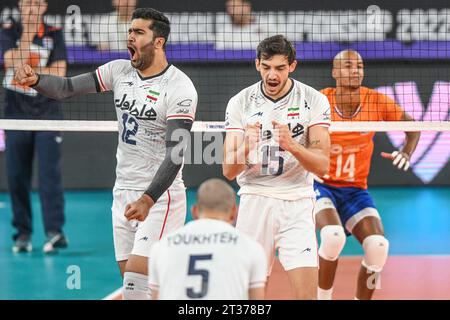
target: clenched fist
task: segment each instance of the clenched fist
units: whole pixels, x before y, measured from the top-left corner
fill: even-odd
[[[154,201],[149,196],[144,194],[136,201],[130,204],[127,204],[125,210],[124,216],[129,220],[133,220],[144,221],[147,217],[149,213],[149,211],[154,204]]]
[[[272,121],[273,126],[274,130],[274,139],[279,145],[282,149],[287,151],[291,151],[293,147],[296,143],[294,139],[292,138],[292,134],[287,125],[279,123],[276,121]]]
[[[244,142],[246,150],[247,157],[246,162],[249,164],[254,164],[258,163],[258,154],[257,147],[260,140],[261,129],[259,128],[261,127],[259,122],[258,122],[254,124],[248,124],[245,128],[245,133]]]
[[[245,143],[248,149],[252,150],[256,148],[260,139],[260,131],[261,131],[259,122],[258,122],[254,124],[253,125],[249,124],[245,127]]]
[[[17,83],[23,86],[31,86],[37,83],[39,77],[37,73],[33,70],[31,66],[25,64],[15,70],[15,74],[14,78]]]

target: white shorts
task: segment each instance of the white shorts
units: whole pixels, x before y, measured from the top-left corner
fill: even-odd
[[[112,215],[114,244],[116,261],[128,260],[130,254],[135,255],[148,257],[149,255],[151,246],[165,234],[169,233],[183,226],[185,222],[186,214],[186,195],[184,190],[167,191],[162,195],[151,209],[145,221],[141,222],[134,220],[129,222],[124,215],[126,205],[137,200],[142,195],[144,191],[118,189],[114,188],[113,193]]]
[[[244,232],[262,244],[265,251],[269,266],[268,275],[270,275],[275,257],[275,250],[278,249],[278,256],[283,267],[286,271],[302,267],[318,267],[317,239],[315,229],[315,222],[313,211],[315,202],[315,198],[307,198],[294,201],[290,201],[249,194],[242,194],[240,200],[239,211],[236,226],[236,228]]]

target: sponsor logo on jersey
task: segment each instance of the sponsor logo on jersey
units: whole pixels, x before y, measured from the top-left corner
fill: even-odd
[[[260,111],[256,113],[251,116],[250,118],[256,116],[260,116],[260,117],[264,114],[262,113],[264,112]]]
[[[323,114],[323,120],[327,120],[325,121],[331,120],[331,116],[330,109],[327,109]]]
[[[134,116],[138,119],[143,120],[156,120],[157,116],[157,114],[155,110],[149,105],[145,104],[141,106],[136,106],[136,99],[132,100],[131,102],[127,100],[126,101],[127,95],[128,94],[124,94],[121,99],[115,99],[115,104],[116,108],[118,108],[124,111],[129,111],[129,114]]]
[[[288,123],[288,127],[291,132],[292,132],[292,138],[298,137],[299,136],[305,133],[305,130],[303,125],[299,123],[294,124]]]
[[[187,107],[191,106],[192,102],[192,99],[187,99],[183,100],[176,104],[179,106],[183,107]]]
[[[292,138],[294,138],[301,135],[305,133],[305,130],[303,125],[299,123],[296,123],[295,125],[292,123],[287,123],[288,127],[292,134]],[[264,130],[261,135],[262,140],[268,140],[272,139],[273,135],[273,134],[272,130]]]
[[[310,253],[311,252],[311,248],[307,247],[309,248],[304,249],[301,253],[307,252]]]
[[[130,282],[125,286],[125,290],[130,291],[134,291],[134,285],[135,287],[134,283]]]
[[[304,100],[304,104],[305,102],[304,107],[304,108],[310,110],[310,108],[306,100]]]
[[[188,108],[182,108],[178,109],[175,113],[178,114],[191,114],[191,110]]]

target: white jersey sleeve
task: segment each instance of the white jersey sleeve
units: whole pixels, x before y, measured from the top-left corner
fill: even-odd
[[[148,282],[151,290],[159,290],[159,278],[158,273],[157,262],[159,261],[158,254],[161,243],[157,241],[151,248],[149,257],[149,261],[148,270],[149,278]]]
[[[180,79],[175,86],[169,88],[167,92],[167,120],[174,119],[188,119],[194,121],[198,100],[198,95],[196,90],[191,80],[186,76],[179,75]]]
[[[239,132],[243,132],[245,127],[243,119],[243,113],[242,111],[244,106],[241,100],[237,94],[229,100],[226,110],[225,121],[225,128],[227,132],[235,131]]]
[[[124,71],[130,67],[130,61],[126,60],[114,60],[103,65],[97,68],[95,72],[99,86],[100,92],[113,91],[114,89],[114,84],[117,77],[121,76]]]
[[[326,96],[320,92],[316,91],[312,96],[310,100],[312,104],[311,109],[311,119],[309,125],[309,127],[318,125],[321,126],[329,127],[331,123],[330,106],[329,102]]]
[[[255,248],[251,251],[254,256],[251,269],[249,287],[250,289],[264,287],[267,280],[267,275],[268,269],[266,256],[262,247],[259,243],[255,243]]]

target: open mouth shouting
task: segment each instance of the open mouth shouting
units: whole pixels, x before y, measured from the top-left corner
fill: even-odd
[[[267,81],[266,82],[266,87],[267,91],[272,92],[276,91],[280,84],[280,82],[275,80],[269,80]]]
[[[127,48],[130,55],[130,58],[132,62],[136,61],[137,57],[137,53],[136,53],[137,51],[135,47],[131,45],[128,45]]]

